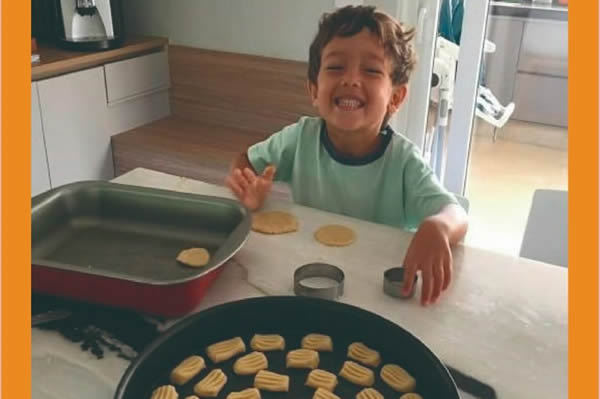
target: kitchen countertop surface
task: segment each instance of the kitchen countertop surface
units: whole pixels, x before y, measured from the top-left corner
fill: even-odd
[[[227,264],[223,273],[195,311],[232,300],[263,295],[292,295],[292,272],[301,264],[317,261],[332,263],[342,267],[346,274],[345,291],[341,301],[359,306],[392,320],[418,337],[440,357],[443,362],[492,386],[500,398],[528,398],[567,397],[567,269],[521,258],[516,258],[459,245],[454,251],[455,271],[452,284],[437,304],[427,307],[419,306],[418,295],[409,300],[399,300],[388,297],[382,293],[382,274],[385,269],[399,265],[412,235],[396,229],[293,204],[274,200],[266,203],[266,209],[288,210],[300,218],[299,232],[278,236],[263,235],[252,232],[246,244]],[[34,399],[60,398],[110,398],[119,380],[139,346],[133,338],[121,351],[105,350],[102,359],[85,350],[50,327],[32,330],[32,386]],[[115,182],[203,194],[231,197],[226,188],[144,169],[137,169],[115,179]],[[317,226],[333,222],[345,224],[356,230],[359,239],[347,248],[325,247],[315,242],[312,235]],[[144,318],[157,334],[173,324],[177,320],[158,320]]]
[[[131,37],[126,39],[122,47],[104,51],[88,51],[84,52],[78,51],[71,51],[59,48],[54,45],[39,43],[37,52],[40,56],[40,62],[32,63],[31,74],[31,80],[34,81],[75,71],[93,67],[99,65],[124,59],[160,49],[168,44],[168,39],[159,37]]]
[[[532,19],[546,19],[562,21],[568,21],[568,6],[556,4],[550,4],[536,3],[523,0],[519,2],[513,1],[490,1],[491,7],[490,14],[496,16],[502,16],[523,18]]]

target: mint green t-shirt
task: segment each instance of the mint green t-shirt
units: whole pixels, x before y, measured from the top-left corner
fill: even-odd
[[[382,131],[384,138],[380,151],[364,159],[345,159],[336,152],[327,134],[324,121],[320,118],[303,117],[296,123],[288,126],[248,149],[248,159],[258,174],[271,164],[276,166],[275,180],[288,183],[291,187],[293,200],[299,204],[370,221],[411,230],[417,228],[423,219],[438,212],[447,204],[457,204],[455,197],[443,187],[420,154],[419,149],[405,137],[395,133],[388,127]]]

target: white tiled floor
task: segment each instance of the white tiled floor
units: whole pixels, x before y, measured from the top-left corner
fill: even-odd
[[[489,135],[475,135],[473,140],[466,195],[470,202],[470,226],[465,242],[467,244],[513,255],[518,255],[534,190],[543,188],[567,190],[567,151],[511,141],[502,138],[502,133],[499,139],[494,143]],[[547,127],[536,125],[541,132]],[[566,129],[562,131],[566,136]]]

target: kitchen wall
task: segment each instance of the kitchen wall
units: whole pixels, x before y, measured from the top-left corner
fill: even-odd
[[[302,61],[308,61],[308,48],[316,32],[318,21],[323,12],[333,11],[334,7],[334,0],[254,0],[250,1],[230,0],[178,0],[174,1],[154,0],[128,0],[123,3],[127,33],[168,37],[172,44]],[[395,16],[397,0],[370,0],[363,3],[376,6]]]

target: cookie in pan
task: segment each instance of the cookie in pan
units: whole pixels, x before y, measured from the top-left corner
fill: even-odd
[[[174,386],[170,385],[165,385],[158,387],[152,392],[151,399],[178,399],[178,394]]]
[[[194,393],[200,397],[216,397],[225,385],[227,381],[227,377],[224,372],[220,369],[215,369],[210,371],[207,375],[194,386]]]
[[[368,366],[376,367],[380,364],[381,358],[379,352],[368,347],[364,343],[360,342],[354,342],[348,346],[347,356],[350,358]]]
[[[231,339],[215,343],[207,347],[206,351],[208,356],[214,363],[218,363],[227,360],[236,355],[245,351],[246,349],[245,345],[243,341],[240,337],[236,337]]]
[[[359,392],[356,396],[356,399],[384,399],[384,396],[374,388],[365,388]]]
[[[301,343],[301,347],[304,349],[309,349],[317,351],[333,351],[333,343],[331,337],[327,335],[319,334],[315,333],[311,333],[303,337]]]
[[[173,384],[178,385],[182,385],[186,383],[196,375],[203,369],[205,368],[205,363],[204,359],[200,356],[193,355],[189,357],[184,360],[177,366],[173,369],[170,375],[170,380]]]
[[[305,385],[316,389],[321,388],[331,391],[337,386],[338,381],[336,375],[327,371],[320,369],[313,369],[308,375]]]
[[[375,380],[374,374],[372,370],[357,363],[352,361],[345,361],[339,375],[354,384],[367,387],[373,385]]]
[[[227,395],[226,399],[261,399],[260,391],[256,388],[248,388],[238,392],[232,392]]]
[[[259,389],[268,391],[277,392],[287,392],[289,389],[289,376],[275,373],[270,371],[264,370],[260,370],[256,375],[254,381],[254,386]]]
[[[319,361],[319,355],[316,351],[308,349],[298,349],[289,351],[286,357],[286,367],[291,368],[305,368],[314,369],[318,367]]]
[[[340,397],[336,395],[332,392],[322,388],[318,388],[315,392],[312,398],[313,399],[340,399]]]
[[[265,352],[265,351],[284,350],[285,348],[285,339],[281,335],[273,334],[255,334],[251,340],[250,345],[253,350]]]
[[[382,367],[380,374],[383,381],[396,391],[403,392],[410,392],[415,390],[416,386],[416,380],[405,370],[401,367],[397,365],[393,364],[387,364]]]
[[[406,393],[399,398],[402,399],[423,399],[423,397],[417,393]]]
[[[233,368],[234,372],[238,375],[251,375],[255,374],[259,371],[268,368],[268,361],[265,355],[261,352],[253,352],[241,357],[234,362]]]

